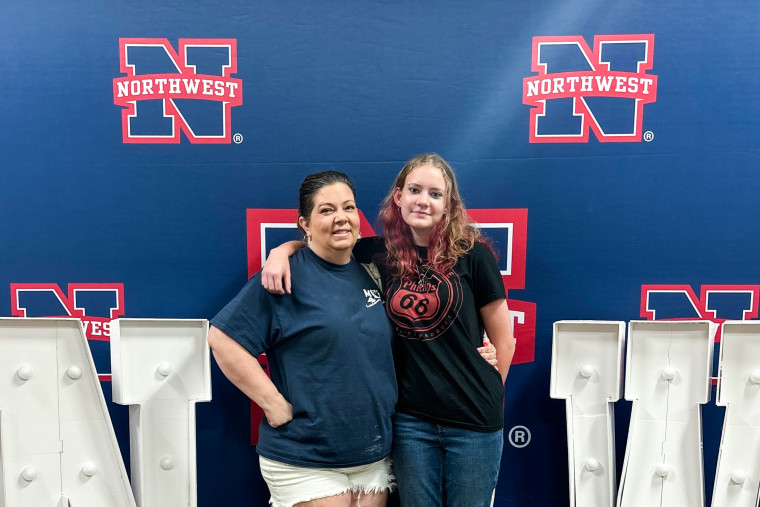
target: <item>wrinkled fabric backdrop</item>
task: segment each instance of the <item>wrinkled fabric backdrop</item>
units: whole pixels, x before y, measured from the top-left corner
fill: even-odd
[[[198,1],[62,2],[5,2],[0,19],[0,315],[48,316],[74,314],[69,289],[79,286],[88,317],[210,318],[238,292],[266,249],[294,234],[292,230],[266,226],[263,246],[258,223],[295,223],[294,210],[300,181],[308,173],[332,168],[352,176],[369,230],[395,174],[407,159],[422,151],[440,152],[455,167],[467,205],[480,222],[494,224],[513,219],[513,227],[487,226],[497,245],[515,318],[520,362],[510,370],[505,403],[505,444],[495,506],[560,506],[568,504],[567,446],[564,401],[549,399],[552,323],[560,319],[645,320],[656,306],[657,318],[756,319],[760,244],[760,134],[760,44],[756,36],[760,5],[732,0],[720,3],[633,1],[624,2],[368,1]],[[213,366],[213,402],[197,405],[198,493],[200,506],[267,506],[268,493],[258,471],[250,404]],[[174,101],[142,100],[130,110],[115,81],[132,75],[193,72],[227,79]],[[523,80],[547,73],[599,71],[602,62],[628,75],[617,96],[594,96],[560,97],[553,83],[535,85],[532,104]],[[714,400],[703,408],[706,491],[710,499],[724,410],[716,406]],[[622,466],[631,402],[615,403],[618,472]],[[128,409],[108,402],[124,457],[129,468]],[[90,339],[99,373],[110,373],[106,329]],[[651,287],[671,290],[647,300]],[[542,112],[535,92],[548,94]],[[105,376],[102,388],[110,401],[111,385]],[[539,41],[547,45],[542,57],[535,50]]]

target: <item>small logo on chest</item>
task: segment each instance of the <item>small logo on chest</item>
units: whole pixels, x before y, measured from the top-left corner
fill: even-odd
[[[373,289],[363,289],[364,295],[367,299],[367,303],[365,306],[369,308],[380,302],[381,302],[381,298],[379,290]]]

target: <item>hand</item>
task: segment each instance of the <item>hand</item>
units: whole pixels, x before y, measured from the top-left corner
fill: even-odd
[[[484,336],[483,346],[477,349],[481,356],[485,360],[490,364],[497,368],[498,362],[496,358],[496,349],[490,342],[487,336]]]
[[[278,248],[272,250],[269,255],[261,272],[261,282],[263,287],[270,293],[278,294],[291,293],[291,286],[289,256],[285,253],[281,252]]]
[[[292,406],[281,394],[273,403],[271,406],[264,410],[265,417],[268,423],[272,428],[276,428],[290,422],[293,418],[293,411]]]

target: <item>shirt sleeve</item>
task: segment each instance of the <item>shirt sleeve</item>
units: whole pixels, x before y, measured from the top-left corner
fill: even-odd
[[[506,299],[506,292],[504,287],[503,280],[494,255],[489,248],[480,243],[476,243],[473,249],[469,254],[471,257],[471,270],[473,282],[473,290],[477,307],[480,308],[498,299]]]
[[[260,274],[255,274],[246,284],[236,297],[231,301],[211,320],[211,324],[221,330],[248,350],[252,355],[257,356],[270,348],[279,334],[273,301],[276,296],[269,294],[261,285]]]

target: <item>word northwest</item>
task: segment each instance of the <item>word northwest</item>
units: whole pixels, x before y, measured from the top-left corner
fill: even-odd
[[[234,106],[242,104],[241,83],[240,79],[222,77],[218,76],[193,74],[193,78],[186,78],[176,77],[178,74],[153,74],[134,77],[126,77],[114,79],[114,99],[117,104],[124,105],[128,102],[138,100],[163,99],[196,99],[215,100],[229,103]]]
[[[644,77],[640,74],[625,72],[568,72],[566,73],[555,73],[548,77],[539,76],[524,79],[524,95],[535,100],[541,100],[561,98],[594,96],[642,99],[656,95],[656,76]]]

